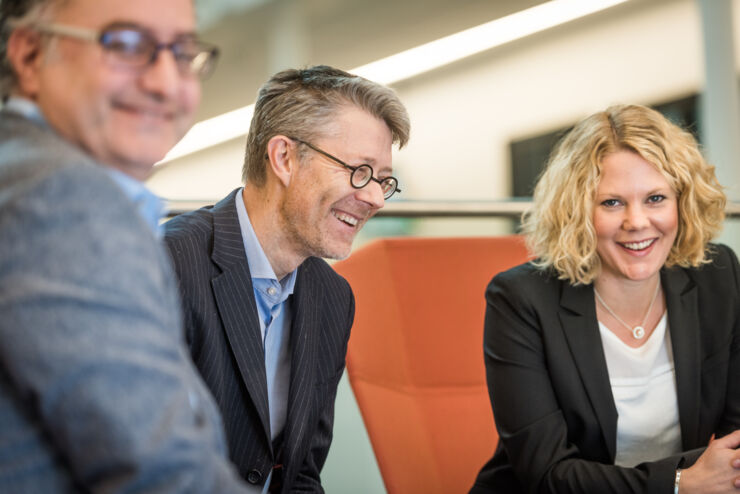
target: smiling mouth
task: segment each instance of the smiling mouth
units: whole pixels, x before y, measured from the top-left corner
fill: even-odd
[[[636,251],[641,251],[646,249],[652,245],[657,239],[653,238],[653,239],[646,240],[638,242],[634,242],[618,243],[623,247],[629,250]]]
[[[145,117],[163,120],[171,120],[174,116],[174,112],[170,110],[166,109],[151,108],[139,107],[120,103],[115,106],[120,110],[124,111],[128,113]]]
[[[332,210],[332,215],[349,226],[356,227],[360,221],[356,218],[346,213],[340,212],[341,211]]]

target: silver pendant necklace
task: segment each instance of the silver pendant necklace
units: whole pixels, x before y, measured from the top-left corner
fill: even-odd
[[[645,337],[646,332],[644,327],[658,294],[661,285],[659,281],[656,287],[655,292],[645,315],[641,324],[637,326],[632,327],[622,320],[606,303],[594,286],[594,292],[598,300],[607,311],[619,322],[629,330],[630,330],[634,338],[639,340]]]

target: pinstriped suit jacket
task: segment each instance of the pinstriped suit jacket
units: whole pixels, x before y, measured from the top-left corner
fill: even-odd
[[[334,401],[338,382],[344,369],[347,343],[354,314],[354,300],[349,284],[321,259],[309,258],[299,267],[293,298],[293,316],[291,332],[292,359],[287,420],[280,452],[274,450],[270,437],[265,365],[258,314],[235,205],[237,189],[215,205],[176,217],[165,225],[165,240],[173,259],[182,294],[186,334],[193,358],[221,409],[224,419],[231,458],[244,478],[254,484],[263,484],[273,464],[282,463],[284,468],[282,492],[322,492],[319,474],[327,455],[332,436]]]

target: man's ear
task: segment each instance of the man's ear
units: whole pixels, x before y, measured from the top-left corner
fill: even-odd
[[[298,166],[297,158],[292,152],[295,142],[283,135],[276,135],[269,140],[267,144],[267,155],[269,167],[272,172],[285,187],[289,185],[291,178],[296,166]]]
[[[40,34],[28,28],[15,28],[8,39],[7,48],[7,57],[16,76],[17,81],[16,90],[20,92],[20,95],[30,99],[35,100],[37,94],[40,86],[39,77],[39,69],[42,63],[43,51],[43,41]]]

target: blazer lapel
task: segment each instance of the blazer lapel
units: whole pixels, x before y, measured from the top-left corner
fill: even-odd
[[[661,270],[661,280],[666,299],[670,337],[672,345],[682,441],[684,449],[692,449],[699,446],[696,436],[698,432],[699,408],[696,404],[701,402],[700,393],[700,357],[701,347],[698,330],[699,324],[699,313],[697,289],[685,272],[679,268]]]
[[[616,447],[617,413],[611,389],[600,333],[598,329],[592,285],[573,286],[564,281],[561,297],[561,308],[559,316],[562,327],[588,397],[600,425],[609,456],[612,461],[615,457]]]
[[[319,329],[319,302],[315,297],[319,293],[309,267],[304,263],[298,269],[294,298],[291,333],[291,371],[287,418],[283,446],[284,461],[289,465],[295,465],[296,461],[291,461],[305,434],[307,422],[316,411],[312,405],[313,399],[315,364],[318,338],[316,334]],[[285,474],[291,476],[290,471]]]
[[[213,207],[214,231],[214,242],[212,260],[222,269],[222,273],[212,279],[212,287],[225,332],[244,383],[261,420],[266,437],[270,439],[269,412],[265,365],[260,323],[240,227],[235,205],[235,196],[241,189],[237,189]]]

